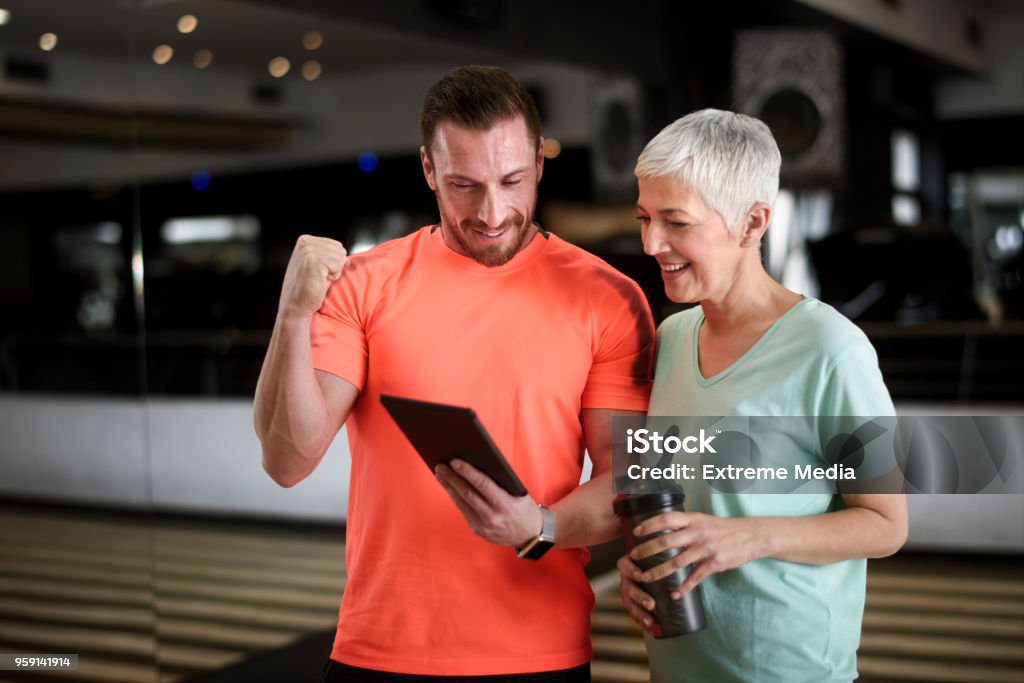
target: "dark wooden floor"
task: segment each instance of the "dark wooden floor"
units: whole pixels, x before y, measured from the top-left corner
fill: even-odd
[[[79,680],[121,682],[182,681],[198,673],[223,667],[255,653],[285,645],[308,633],[334,627],[345,577],[342,530],[268,528],[150,517],[0,506],[0,652],[78,653],[80,666],[75,674],[37,676],[39,680]],[[8,672],[0,672],[0,680],[37,680],[27,675],[16,679]]]
[[[0,681],[183,682],[333,628],[344,580],[343,535],[340,529],[245,524],[0,504],[0,653],[78,653],[79,671],[27,674],[0,671]],[[859,664],[864,682],[1024,683],[1024,560],[1012,558],[904,554],[870,563],[868,595]],[[593,578],[598,601],[593,615],[594,679],[597,683],[647,681],[646,656],[640,632],[621,609],[614,572]]]

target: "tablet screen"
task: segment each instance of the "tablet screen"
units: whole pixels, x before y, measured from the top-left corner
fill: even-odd
[[[520,496],[526,495],[527,491],[484,428],[473,410],[468,408],[382,394],[379,399],[432,472],[439,463],[447,464],[455,458],[464,460],[488,476],[511,495]]]

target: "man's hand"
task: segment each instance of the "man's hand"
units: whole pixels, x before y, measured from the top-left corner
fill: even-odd
[[[304,235],[299,237],[288,264],[284,280],[279,306],[279,315],[284,316],[310,317],[320,309],[331,284],[339,279],[347,261],[347,252],[340,242],[327,238]]]
[[[488,542],[498,545],[518,547],[524,545],[540,533],[543,523],[541,512],[536,502],[529,496],[512,496],[487,476],[464,461],[456,459],[451,462],[451,467],[440,465],[435,469],[436,476],[466,520],[473,532]]]

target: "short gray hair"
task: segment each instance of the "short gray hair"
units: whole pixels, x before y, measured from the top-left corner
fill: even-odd
[[[778,146],[768,126],[756,118],[737,113],[713,109],[703,109],[689,114],[668,125],[648,143],[640,155],[635,170],[638,178],[672,178],[685,185],[721,216],[730,232],[735,229],[751,207],[758,201],[773,205],[778,193],[781,156]]]

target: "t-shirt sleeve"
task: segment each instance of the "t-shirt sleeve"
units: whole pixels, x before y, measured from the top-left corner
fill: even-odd
[[[892,446],[887,444],[895,427],[895,410],[878,365],[877,354],[867,338],[861,334],[831,361],[826,377],[826,385],[818,420],[821,451],[827,466],[840,462],[856,468],[859,477],[869,478],[892,469]],[[851,490],[841,481],[839,491]],[[847,482],[856,488],[856,482]]]
[[[621,275],[612,281],[610,277],[611,291],[596,297],[592,303],[595,318],[596,346],[592,365],[582,397],[582,407],[645,411],[648,407],[652,381],[655,341],[655,330],[650,310],[644,295],[636,284]]]
[[[895,409],[879,368],[877,355],[867,338],[861,337],[848,346],[831,362],[827,375],[822,407],[818,415],[841,416],[880,417],[895,415]]]
[[[367,336],[366,332],[371,293],[365,267],[358,258],[353,258],[346,266],[341,276],[330,288],[321,309],[314,315],[311,326],[311,344],[313,365],[315,369],[324,371],[346,380],[362,391],[365,383],[368,354]]]

